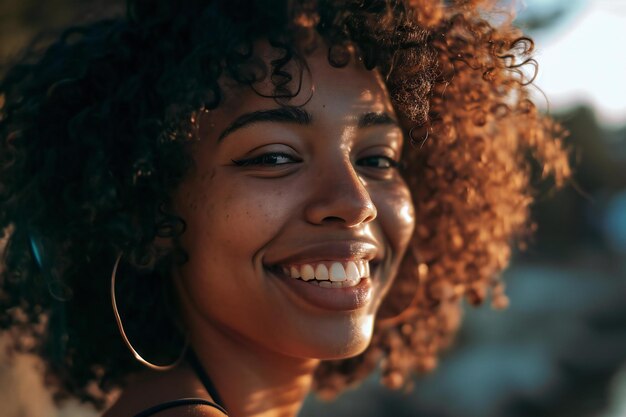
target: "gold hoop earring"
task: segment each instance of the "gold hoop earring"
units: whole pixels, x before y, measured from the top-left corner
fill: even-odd
[[[114,264],[111,277],[111,300],[113,311],[122,339],[137,361],[138,361],[143,365],[151,369],[158,371],[167,371],[172,369],[179,365],[183,360],[189,345],[189,341],[188,334],[185,338],[185,342],[182,350],[179,356],[173,363],[166,365],[156,365],[144,359],[133,347],[125,332],[117,306],[116,300],[115,289],[116,273],[123,254],[124,253],[120,252]]]

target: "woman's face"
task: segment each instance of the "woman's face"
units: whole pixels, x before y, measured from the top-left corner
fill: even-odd
[[[323,47],[306,59],[311,73],[304,73],[302,91],[284,107],[246,88],[224,85],[226,98],[219,108],[203,116],[200,122],[200,140],[190,147],[196,165],[175,195],[176,209],[188,225],[180,241],[190,260],[177,271],[179,292],[186,318],[223,330],[245,342],[293,357],[328,359],[353,356],[364,350],[371,339],[376,311],[392,282],[413,231],[414,217],[410,192],[395,166],[401,157],[403,137],[383,82],[377,72],[365,70],[355,58],[346,68],[333,68],[328,62]],[[272,91],[267,81],[259,90]],[[294,78],[298,80],[297,69],[291,68]]]

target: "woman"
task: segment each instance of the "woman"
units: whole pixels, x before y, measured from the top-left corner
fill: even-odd
[[[434,369],[438,350],[448,344],[458,324],[461,298],[480,305],[490,287],[496,307],[507,304],[502,285],[495,277],[508,263],[511,240],[527,233],[531,199],[529,153],[559,185],[570,175],[559,126],[537,112],[527,96],[529,80],[522,68],[531,61],[532,43],[507,24],[495,28],[483,18],[490,8],[473,2],[446,4],[428,1],[189,1],[129,0],[127,16],[68,30],[45,51],[33,50],[8,70],[2,85],[1,223],[7,234],[1,295],[3,327],[13,336],[14,350],[36,352],[45,360],[47,381],[59,400],[71,396],[92,403],[110,417],[132,415],[295,416],[310,388],[329,398],[362,379],[380,364],[387,386],[404,387],[411,372]]]

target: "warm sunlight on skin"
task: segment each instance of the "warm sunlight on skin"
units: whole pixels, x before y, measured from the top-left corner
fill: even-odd
[[[190,259],[177,273],[181,279],[176,281],[187,327],[190,331],[192,344],[223,397],[226,406],[233,415],[261,415],[268,410],[294,410],[309,390],[312,372],[320,359],[346,358],[364,351],[371,339],[375,314],[395,275],[414,228],[414,219],[410,193],[395,164],[400,160],[403,137],[379,74],[364,69],[358,61],[341,70],[330,66],[322,50],[307,59],[312,75],[305,79],[300,95],[309,97],[312,81],[316,91],[304,106],[278,116],[280,121],[257,120],[226,129],[250,113],[283,108],[274,101],[245,90],[227,96],[229,102],[204,117],[206,137],[191,146],[196,165],[176,194],[177,210],[188,223],[181,242]],[[349,261],[369,270],[370,276],[363,272],[358,284],[344,288],[322,288],[317,278],[309,281],[289,276],[290,267],[302,272],[307,265],[325,265],[332,276],[335,262],[345,266],[347,275]]]
[[[523,245],[534,230],[531,206],[546,184],[567,185],[571,174],[565,127],[535,109],[526,83],[521,83],[516,63],[533,63],[532,43],[495,2],[479,0],[296,1],[221,1],[125,0],[127,12],[75,22],[34,41],[3,69],[0,83],[4,104],[0,110],[0,221],[7,237],[0,273],[0,322],[11,354],[36,354],[42,361],[41,373],[58,406],[68,399],[83,402],[108,417],[166,416],[296,417],[309,394],[329,401],[372,376],[389,389],[410,389],[414,376],[436,370],[442,351],[455,342],[465,305],[508,306],[502,277],[519,239]]]

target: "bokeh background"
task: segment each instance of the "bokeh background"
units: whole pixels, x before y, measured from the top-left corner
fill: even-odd
[[[436,372],[416,379],[412,392],[387,392],[374,376],[330,405],[309,397],[300,417],[326,416],[393,417],[626,417],[626,51],[626,0],[506,0],[499,4],[517,11],[517,21],[536,41],[539,70],[535,91],[537,103],[564,124],[571,133],[569,141],[575,160],[575,180],[558,193],[547,186],[539,191],[534,213],[539,228],[528,251],[515,254],[511,267],[504,274],[511,306],[501,313],[488,307],[466,308],[465,321],[454,347],[446,351]],[[6,62],[37,34],[89,19],[124,12],[119,0],[0,0],[0,62]],[[34,357],[0,355],[0,417],[90,417],[98,414],[74,402],[56,410],[39,377],[40,366]]]

